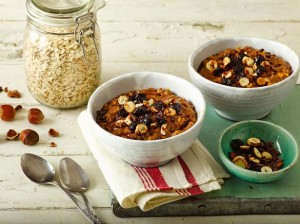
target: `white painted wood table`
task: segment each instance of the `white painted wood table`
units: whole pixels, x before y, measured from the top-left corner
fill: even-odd
[[[85,107],[72,110],[62,110],[54,109],[41,105],[32,98],[26,87],[24,71],[22,60],[22,42],[23,32],[26,21],[25,0],[12,0],[8,1],[0,0],[0,86],[19,90],[22,94],[21,99],[12,99],[7,97],[5,93],[0,93],[0,104],[9,103],[13,105],[21,104],[24,109],[18,113],[16,119],[10,122],[0,121],[0,223],[88,223],[71,201],[59,189],[36,184],[28,180],[22,172],[20,166],[20,156],[26,152],[38,154],[49,160],[56,168],[60,159],[66,156],[73,158],[85,169],[91,179],[91,188],[86,194],[98,214],[108,223],[204,223],[299,223],[300,215],[288,215],[256,216],[252,215],[236,216],[221,216],[211,217],[205,216],[189,217],[140,218],[120,219],[113,215],[110,206],[111,198],[109,188],[96,162],[83,139],[76,121],[77,116]],[[146,70],[166,72],[177,75],[189,80],[187,65],[187,60],[193,49],[209,40],[222,36],[243,35],[255,36],[277,40],[287,44],[300,54],[300,1],[247,0],[243,1],[233,0],[222,1],[212,0],[208,1],[200,0],[129,0],[125,1],[115,0],[107,0],[107,6],[97,15],[102,34],[103,70],[102,78],[103,82],[124,73]],[[34,128],[40,135],[40,142],[36,145],[31,147],[23,145],[20,141],[12,142],[5,140],[7,131],[11,128],[20,131],[26,128]],[[26,119],[27,110],[32,107],[39,107],[44,113],[46,118],[43,124],[36,125],[29,124]],[[62,135],[55,139],[48,136],[47,132],[51,128],[56,128]],[[57,146],[53,148],[49,146],[51,141],[56,142]]]

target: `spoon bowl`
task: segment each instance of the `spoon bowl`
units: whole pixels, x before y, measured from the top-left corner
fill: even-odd
[[[65,157],[61,160],[59,164],[59,170],[60,178],[65,187],[70,190],[74,192],[85,192],[90,186],[90,181],[88,176],[85,172],[75,161],[70,158]]]
[[[21,166],[24,173],[31,181],[42,184],[47,183],[54,181],[55,175],[55,171],[52,165],[46,160],[40,157],[33,154],[26,153],[22,155],[21,160]]]
[[[83,203],[77,199],[74,195],[72,195],[70,191],[66,189],[61,186],[60,182],[55,180],[55,170],[51,164],[46,160],[41,157],[38,156],[30,153],[26,153],[22,155],[21,160],[21,167],[25,175],[32,181],[39,184],[51,184],[59,188],[65,192],[76,205],[77,207],[85,216],[91,223],[95,223],[94,219],[95,218],[90,216],[89,208]]]
[[[61,160],[59,164],[59,173],[60,179],[64,186],[68,189],[73,192],[79,193],[83,199],[85,203],[86,204],[90,214],[93,218],[94,219],[94,223],[99,224],[104,224],[104,223],[95,213],[88,199],[84,194],[83,192],[85,192],[90,186],[90,181],[88,176],[84,170],[82,169],[80,165],[70,158],[66,157]]]

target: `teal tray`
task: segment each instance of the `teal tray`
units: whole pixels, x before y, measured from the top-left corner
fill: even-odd
[[[112,202],[113,213],[119,217],[140,217],[175,216],[190,216],[213,215],[261,214],[300,214],[300,178],[300,161],[298,161],[295,167],[283,178],[274,182],[262,184],[256,184],[244,181],[234,176],[226,180],[221,190],[208,193],[194,197],[191,197],[164,205],[144,213],[138,208],[125,209],[121,207],[117,200],[113,197]],[[267,116],[261,120],[269,121],[279,125],[288,130],[295,138],[298,144],[300,143],[300,86],[296,86],[287,99]],[[221,164],[217,151],[218,140],[222,131],[234,122],[223,118],[217,115],[213,107],[207,104],[207,110],[202,129],[199,136],[200,141],[205,145],[215,159]]]

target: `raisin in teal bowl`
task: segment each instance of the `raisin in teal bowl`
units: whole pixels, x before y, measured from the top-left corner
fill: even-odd
[[[265,183],[274,181],[279,179],[286,175],[297,162],[299,157],[298,150],[298,146],[296,141],[292,135],[286,130],[278,125],[269,122],[257,120],[249,120],[235,123],[229,127],[220,135],[218,151],[221,160],[225,166],[231,173],[240,178],[247,181],[257,183]],[[240,139],[244,142],[251,137],[255,137],[261,139],[265,141],[269,141],[273,142],[275,148],[281,153],[280,158],[282,158],[284,162],[283,166],[280,170],[267,173],[253,171],[242,168],[236,165],[230,160],[229,156],[229,152],[232,152],[233,150],[230,145],[231,139]]]

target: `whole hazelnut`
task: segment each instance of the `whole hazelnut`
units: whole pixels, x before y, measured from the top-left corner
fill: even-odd
[[[21,132],[19,137],[23,144],[28,145],[32,145],[36,144],[39,140],[39,136],[38,133],[31,129],[26,129]]]
[[[44,118],[44,114],[43,113],[40,109],[36,108],[32,108],[28,110],[28,115],[27,117],[29,122],[33,124],[37,124],[41,123]]]
[[[14,119],[16,113],[14,107],[12,107],[12,106],[8,104],[5,104],[0,106],[0,116],[3,121],[10,121]]]

